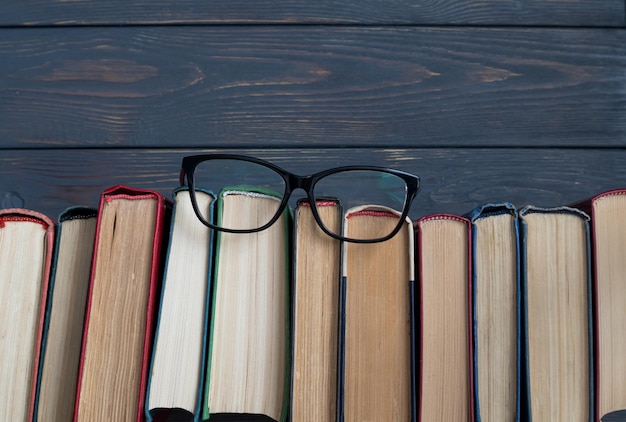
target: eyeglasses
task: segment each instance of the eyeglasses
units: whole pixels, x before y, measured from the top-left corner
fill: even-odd
[[[225,154],[209,154],[183,157],[180,184],[188,186],[193,208],[198,219],[205,225],[216,230],[233,233],[251,233],[261,231],[269,227],[277,221],[285,210],[293,191],[299,188],[305,191],[314,217],[320,228],[327,234],[339,240],[360,243],[371,243],[384,241],[392,237],[399,231],[406,219],[412,202],[416,196],[419,189],[419,178],[413,174],[393,169],[371,166],[346,166],[334,168],[306,176],[295,175],[269,162],[248,156]],[[398,216],[397,225],[387,233],[378,233],[376,238],[354,238],[345,236],[341,228],[322,217],[323,213],[319,213],[316,203],[333,199],[345,210],[368,208],[379,211],[383,210],[392,211]],[[266,217],[245,225],[240,222],[221,219],[213,219],[208,211],[198,207],[197,193],[200,191],[220,192],[220,196],[252,191],[275,199]]]

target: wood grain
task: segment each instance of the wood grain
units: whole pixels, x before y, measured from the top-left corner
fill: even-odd
[[[578,146],[592,143],[597,146],[622,146],[626,136],[626,30],[596,29],[518,29],[373,27],[248,27],[229,27],[49,28],[4,30],[0,48],[0,137],[5,147],[132,146],[184,147],[359,146],[433,147],[450,146]]]
[[[264,158],[298,174],[306,174],[336,166],[355,164],[372,164],[392,167],[414,172],[421,177],[422,188],[412,209],[411,218],[437,212],[466,213],[477,205],[494,201],[510,201],[520,207],[524,205],[555,206],[571,203],[608,189],[626,186],[626,149],[535,149],[466,148],[400,149],[342,149],[332,150],[311,148],[307,149],[249,150],[220,150],[246,154]],[[114,149],[110,150],[5,150],[0,153],[0,207],[22,205],[45,213],[54,219],[66,207],[73,205],[97,206],[101,190],[117,184],[124,184],[134,187],[155,189],[171,198],[171,190],[179,185],[180,162],[184,155],[212,152],[216,150],[162,149]]]
[[[594,0],[545,0],[540,2],[529,0],[488,0],[477,2],[469,2],[462,0],[415,1],[405,0],[391,2],[378,0],[341,1],[323,0],[312,2],[304,0],[286,1],[257,0],[252,7],[249,1],[241,0],[222,1],[164,0],[142,0],[130,2],[121,0],[99,1],[34,0],[26,2],[4,2],[0,8],[0,25],[87,25],[118,24],[227,23],[349,23],[418,24],[475,24],[520,25],[609,26],[624,26],[624,2],[620,0],[603,0],[601,4]]]

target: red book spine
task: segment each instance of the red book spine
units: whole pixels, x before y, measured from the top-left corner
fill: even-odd
[[[117,198],[136,199],[154,198],[158,202],[156,217],[155,233],[153,241],[151,271],[147,305],[147,314],[143,350],[141,376],[136,417],[137,422],[145,421],[144,407],[150,360],[156,316],[156,303],[158,295],[158,282],[160,277],[163,236],[167,219],[166,212],[170,205],[157,191],[137,189],[121,185],[117,185],[102,192],[98,209],[102,211],[104,203]],[[101,226],[100,221],[101,213],[99,213],[95,236],[96,240],[93,253],[90,285],[88,295],[79,369],[74,414],[74,421],[78,422],[81,386],[83,378],[83,368],[91,309],[93,288],[94,270],[96,266],[98,251],[98,240]]]
[[[46,230],[45,237],[46,255],[44,261],[43,275],[41,289],[38,323],[37,330],[35,359],[31,376],[31,389],[29,403],[29,420],[33,420],[40,358],[40,346],[42,341],[48,288],[53,253],[55,230],[54,222],[50,218],[39,212],[21,208],[12,208],[0,210],[0,225],[4,225],[5,221],[29,221],[41,224]]]
[[[438,213],[425,216],[415,222],[414,226],[416,233],[416,242],[417,246],[416,251],[416,266],[417,270],[416,279],[418,286],[420,301],[418,305],[419,309],[419,332],[423,334],[423,316],[422,291],[421,276],[419,272],[423,265],[420,251],[422,240],[420,226],[422,222],[437,219],[450,219],[460,221],[466,225],[468,240],[467,261],[468,269],[466,283],[468,302],[467,310],[468,322],[468,358],[467,362],[469,373],[469,410],[468,421],[473,422],[475,418],[474,400],[473,345],[473,315],[472,292],[472,244],[471,223],[469,219],[465,217],[453,214],[443,213]],[[423,422],[429,421],[421,421],[422,391],[421,381],[422,369],[422,339],[419,337],[417,350],[420,357],[417,366],[418,397],[417,398],[417,420]]]

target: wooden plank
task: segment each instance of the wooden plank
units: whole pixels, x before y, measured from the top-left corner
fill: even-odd
[[[0,25],[94,25],[200,23],[269,23],[396,24],[436,24],[509,25],[606,26],[625,26],[624,0],[546,0],[486,0],[478,2],[459,0],[428,1],[424,0],[401,0],[392,2],[379,0],[360,0],[346,1],[320,0],[312,2],[304,0],[288,1],[258,0],[253,3],[245,0],[216,1],[180,0],[141,0],[130,2],[123,0],[96,1],[34,0],[26,2],[4,2],[0,8]]]
[[[412,209],[411,217],[416,218],[423,215],[436,212],[464,213],[483,203],[494,201],[509,201],[521,207],[527,204],[554,206],[572,203],[604,190],[626,186],[626,150],[584,149],[565,150],[559,149],[461,149],[341,149],[220,150],[251,155],[266,159],[299,174],[306,174],[341,165],[368,164],[398,168],[418,174],[421,178],[422,189]],[[89,150],[4,150],[0,156],[0,207],[18,206],[23,205],[56,217],[65,207],[78,204],[96,206],[100,192],[106,188],[118,184],[155,189],[168,196],[177,185],[182,156],[212,152],[216,150],[113,149],[97,151]]]
[[[376,146],[403,147],[478,146],[623,146],[626,139],[626,30],[603,29],[348,27],[213,27],[190,27],[74,28],[3,29],[0,45],[0,138],[5,147],[127,146],[238,147]]]

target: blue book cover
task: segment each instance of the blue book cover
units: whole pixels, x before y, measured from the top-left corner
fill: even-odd
[[[589,215],[578,209],[564,206],[549,208],[526,206],[519,211],[520,231],[523,351],[522,374],[523,395],[522,410],[526,421],[542,420],[547,416],[563,420],[594,420],[594,381],[592,270]],[[534,248],[541,248],[542,253],[528,254]]]
[[[74,402],[81,344],[82,324],[87,297],[94,240],[97,210],[89,207],[73,206],[64,210],[58,217],[46,306],[40,359],[36,391],[36,397],[33,421],[38,421],[44,415],[54,414],[61,419],[71,419],[74,409]],[[67,225],[77,220],[83,220],[84,224],[78,226],[66,234]],[[53,343],[53,349],[48,347],[48,338],[52,330],[53,336],[60,340]],[[41,394],[47,395],[46,399],[41,401]],[[59,382],[59,376],[64,376],[63,382]],[[83,241],[92,246],[84,247]],[[61,275],[59,269],[60,265],[64,270]],[[59,292],[55,294],[57,287]]]
[[[179,187],[173,191],[173,204],[169,237],[158,313],[145,402],[146,421],[168,421],[191,420],[198,422],[202,420],[201,404],[202,404],[208,330],[210,275],[212,266],[213,232],[200,222],[193,210],[187,187]],[[198,206],[207,208],[210,216],[213,208],[213,196],[211,192],[196,190]],[[190,390],[187,394],[177,394],[184,390]]]
[[[472,279],[473,355],[474,409],[476,422],[487,420],[499,420],[520,421],[520,283],[519,232],[516,206],[508,202],[483,204],[471,211],[467,217],[471,220],[472,238],[472,261],[473,275]]]

